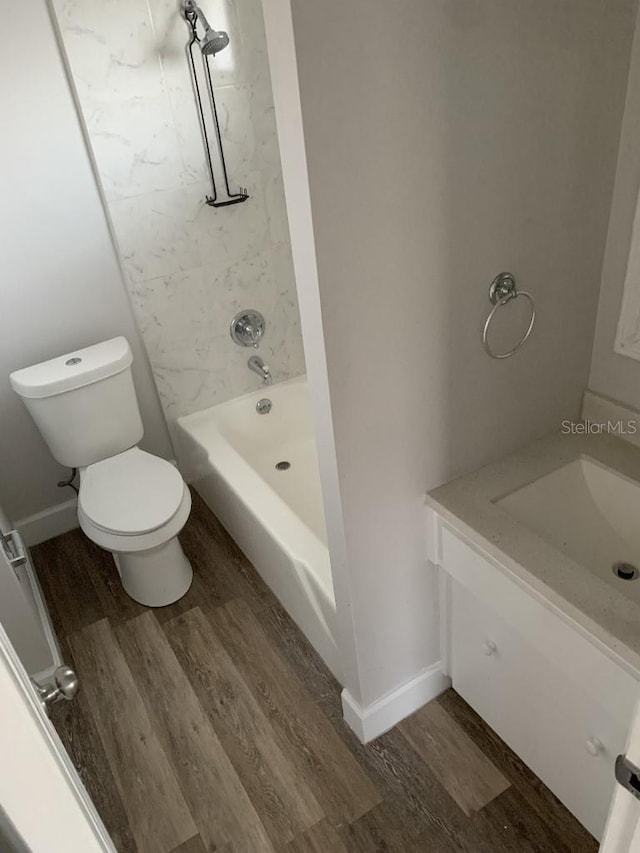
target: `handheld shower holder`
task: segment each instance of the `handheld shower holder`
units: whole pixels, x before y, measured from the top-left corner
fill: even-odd
[[[181,12],[190,30],[190,38],[186,48],[196,103],[198,111],[206,161],[212,186],[212,195],[205,196],[206,205],[217,207],[223,207],[245,202],[249,197],[247,188],[241,187],[237,193],[231,192],[228,175],[209,62],[209,57],[214,56],[229,45],[229,37],[226,32],[214,30],[195,0],[182,0]],[[194,53],[197,48],[201,56],[203,73],[208,96],[208,102],[226,195],[219,196],[216,181],[205,111]],[[205,32],[202,38],[198,37],[197,26],[199,21]]]

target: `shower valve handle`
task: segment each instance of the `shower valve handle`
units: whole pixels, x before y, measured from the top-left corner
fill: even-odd
[[[252,344],[254,348],[258,348],[259,344],[260,335],[259,331],[250,325],[246,325],[245,330],[246,334],[253,343]]]
[[[264,335],[265,325],[265,320],[261,313],[252,309],[239,312],[233,319],[231,323],[230,332],[232,338],[239,346],[258,348],[261,340]]]

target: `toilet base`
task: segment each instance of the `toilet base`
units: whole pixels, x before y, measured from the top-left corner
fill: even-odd
[[[176,535],[167,542],[159,547],[148,550],[124,553],[120,552],[112,554],[119,573],[123,587],[129,596],[141,604],[151,607],[161,607],[169,605],[183,597],[190,588],[193,576],[193,571]]]

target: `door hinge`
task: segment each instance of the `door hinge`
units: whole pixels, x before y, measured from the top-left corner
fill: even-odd
[[[16,530],[13,530],[5,534],[0,534],[0,541],[8,563],[16,573],[18,568],[26,564],[26,554],[20,538]]]

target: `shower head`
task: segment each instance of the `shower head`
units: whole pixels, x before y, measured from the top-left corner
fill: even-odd
[[[204,36],[198,41],[203,54],[213,56],[228,46],[229,42],[229,35],[224,31],[217,31],[213,29],[202,11],[194,0],[184,0],[183,5],[183,10],[186,18],[192,20],[195,34],[195,20],[198,19],[204,28]]]
[[[229,43],[229,35],[224,31],[217,31],[210,28],[205,31],[204,37],[200,40],[200,47],[204,55],[214,55],[224,49]]]

